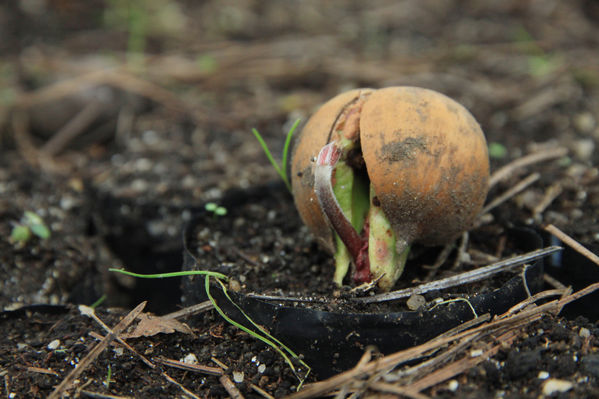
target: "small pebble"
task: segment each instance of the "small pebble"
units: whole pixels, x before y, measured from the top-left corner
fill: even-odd
[[[595,144],[593,139],[580,139],[572,143],[574,153],[575,153],[578,158],[584,161],[590,160],[595,148]]]
[[[478,357],[482,355],[483,354],[483,350],[481,349],[475,349],[471,351],[470,354],[471,357]]]
[[[238,292],[242,289],[241,288],[240,282],[234,279],[230,279],[229,282],[229,289],[234,292]]]
[[[538,374],[537,378],[543,380],[545,380],[549,378],[550,374],[546,371],[540,371]]]
[[[186,355],[181,361],[186,364],[191,364],[193,365],[198,364],[198,360],[195,354],[194,353],[190,353]]]
[[[583,338],[587,338],[590,337],[590,330],[584,327],[582,327],[579,332],[579,336]]]
[[[57,339],[52,341],[47,345],[47,349],[52,350],[58,349],[57,348],[61,345],[60,340]]]
[[[566,392],[573,388],[573,383],[569,381],[557,379],[547,379],[543,384],[542,391],[543,395],[550,395],[554,393],[559,393]]]
[[[244,380],[244,372],[240,371],[233,371],[232,376],[233,374],[233,379],[235,383],[242,383]]]
[[[409,309],[414,311],[417,310],[425,304],[426,302],[425,298],[421,295],[419,295],[415,294],[410,297],[407,302],[407,305]]]
[[[264,364],[260,364],[258,367],[258,371],[261,375],[262,374],[266,371],[266,365]]]
[[[448,382],[448,389],[452,392],[456,392],[459,386],[459,384],[457,380],[453,379]]]
[[[584,133],[588,133],[592,131],[596,124],[595,118],[593,117],[592,113],[588,112],[583,112],[574,116],[573,121],[575,126],[577,130]]]

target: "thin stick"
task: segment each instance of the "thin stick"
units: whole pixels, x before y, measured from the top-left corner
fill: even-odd
[[[63,150],[67,144],[84,131],[101,115],[104,109],[104,104],[99,101],[91,101],[57,132],[42,146],[41,151],[48,156],[54,156]]]
[[[422,294],[430,291],[443,289],[461,285],[483,279],[497,273],[532,261],[546,256],[562,249],[561,247],[555,246],[545,248],[533,251],[526,254],[512,257],[487,266],[446,278],[417,286],[363,298],[355,298],[354,301],[365,303],[382,302],[408,297],[417,294]]]
[[[123,318],[113,329],[111,333],[107,334],[103,341],[99,342],[79,363],[63,380],[48,397],[50,399],[58,399],[64,396],[64,393],[81,374],[110,343],[123,331],[128,327],[143,310],[147,302],[144,301]]]
[[[263,397],[267,399],[275,399],[274,396],[271,395],[267,392],[258,386],[252,383],[250,386],[251,388]]]
[[[184,370],[196,372],[204,374],[219,376],[223,374],[224,372],[222,368],[218,367],[205,366],[205,365],[190,364],[172,359],[163,358],[154,359],[154,360],[167,366]]]
[[[548,284],[552,286],[557,289],[563,289],[567,287],[560,281],[546,273],[544,273],[543,276],[544,281]]]
[[[446,244],[438,255],[433,265],[429,267],[425,265],[425,267],[430,269],[426,277],[426,280],[430,280],[434,277],[441,265],[443,265],[449,256],[451,252],[455,246],[455,242],[451,242],[450,244]]]
[[[464,232],[461,237],[460,244],[457,251],[456,257],[452,266],[450,270],[454,270],[461,264],[463,256],[466,253],[466,249],[468,245],[469,241],[469,234],[468,232]]]
[[[53,375],[59,377],[61,376],[55,371],[54,370],[37,367],[31,366],[27,366],[26,369],[31,372],[44,374]]]
[[[563,191],[563,189],[560,183],[557,183],[552,185],[547,189],[543,198],[533,209],[533,215],[536,216],[544,212],[547,208]]]
[[[204,302],[194,305],[185,308],[165,315],[161,316],[161,318],[166,319],[177,319],[198,314],[205,312],[213,308],[213,304],[209,301],[204,301]]]
[[[456,344],[436,356],[408,368],[397,371],[391,376],[400,380],[413,379],[417,373],[424,374],[428,374],[430,370],[434,369],[449,360],[455,358],[456,355],[470,345],[477,337],[476,335],[472,335],[461,340]]]
[[[121,396],[113,395],[102,393],[85,390],[80,390],[79,393],[84,393],[87,397],[95,399],[131,399],[134,397],[128,396]],[[80,395],[76,396],[80,398]]]
[[[552,234],[558,238],[573,249],[581,254],[586,257],[594,263],[599,265],[599,256],[598,256],[583,246],[577,241],[552,224],[544,226],[544,230]]]
[[[202,399],[196,395],[181,384],[177,381],[164,372],[162,372],[163,377],[166,379],[170,382],[177,386],[187,395],[193,398],[194,399]]]
[[[501,195],[497,197],[483,208],[479,215],[487,213],[498,206],[514,196],[535,182],[540,178],[540,174],[536,172],[531,174],[506,191]]]
[[[460,374],[478,364],[486,360],[497,353],[504,343],[510,344],[517,336],[519,331],[511,330],[501,335],[497,340],[501,342],[485,352],[480,356],[476,357],[465,357],[442,368],[432,373],[425,376],[419,380],[411,384],[410,383],[410,388],[418,392],[428,388],[455,376]]]
[[[231,397],[233,399],[244,399],[244,397],[231,380],[226,374],[223,374],[219,379],[219,380],[227,392]]]
[[[564,147],[558,147],[556,148],[548,149],[533,153],[517,159],[511,162],[494,172],[490,178],[489,183],[489,187],[495,186],[496,184],[512,175],[517,170],[533,164],[552,159],[563,157],[568,154],[568,149]]]
[[[91,318],[99,324],[109,334],[113,332],[104,322],[95,315],[94,309],[84,305],[80,305],[79,309],[81,313]],[[157,367],[149,360],[138,352],[119,336],[117,334],[116,340],[130,351],[136,355],[147,365],[151,368]],[[103,339],[106,338],[99,336]]]
[[[374,390],[385,393],[389,393],[404,396],[413,399],[430,399],[430,397],[426,395],[422,394],[415,390],[411,386],[405,387],[399,386],[384,382],[377,381],[370,384],[369,387]]]

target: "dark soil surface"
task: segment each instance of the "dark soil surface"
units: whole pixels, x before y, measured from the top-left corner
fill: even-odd
[[[513,170],[494,181],[487,204],[525,180],[526,186],[481,217],[461,255],[458,241],[436,273],[419,265],[432,265],[443,248],[415,248],[399,288],[462,270],[489,263],[520,251],[506,233],[511,226],[528,226],[539,231],[550,222],[596,253],[599,248],[599,52],[599,6],[590,0],[564,2],[420,1],[416,2],[224,1],[191,2],[164,0],[129,4],[99,0],[84,3],[49,1],[1,3],[0,7],[0,307],[0,354],[1,394],[9,398],[48,397],[106,332],[97,322],[82,314],[76,306],[103,299],[95,314],[111,328],[141,301],[148,301],[145,311],[165,315],[202,299],[202,294],[188,292],[179,279],[144,280],[109,272],[111,266],[145,274],[178,271],[183,267],[183,227],[192,220],[201,222],[192,234],[200,240],[194,250],[199,264],[231,275],[229,290],[292,296],[317,296],[338,303],[351,296],[352,282],[339,289],[330,283],[333,263],[301,224],[290,195],[281,189],[265,202],[226,203],[230,189],[246,194],[278,179],[250,130],[258,127],[278,160],[288,129],[298,117],[305,121],[322,102],[350,88],[407,85],[436,89],[466,106],[480,123],[490,145],[492,172],[532,153],[543,159]],[[224,397],[236,394],[231,385],[246,397],[282,396],[295,392],[300,380],[274,349],[224,321],[213,309],[179,319],[187,325],[163,323],[161,333],[126,339],[136,352],[153,361],[154,369],[116,341],[100,353],[66,390],[72,397]],[[567,306],[560,315],[545,315],[519,329],[516,337],[487,359],[421,391],[428,397],[492,398],[599,397],[599,316],[596,293]],[[578,290],[598,281],[598,267],[571,250],[546,260],[547,289],[564,284]],[[363,395],[393,393],[387,385],[397,386],[399,367],[368,382]],[[221,371],[191,370],[165,365],[165,359],[184,360]],[[46,238],[37,226],[27,225],[26,211],[38,215],[50,233]],[[229,213],[222,217],[205,212],[206,201],[224,206]],[[555,380],[563,380],[568,388],[560,393],[547,387]],[[15,226],[30,232],[30,238],[15,239]],[[453,356],[469,358],[476,344]],[[322,378],[312,372],[305,384]],[[429,302],[448,293],[426,295]],[[546,244],[559,243],[545,233]],[[299,376],[306,370],[296,364]]]

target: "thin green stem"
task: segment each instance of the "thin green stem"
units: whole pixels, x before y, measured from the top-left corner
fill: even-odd
[[[300,382],[298,389],[303,383],[308,374],[302,378],[298,374],[293,363],[285,351],[294,358],[298,360],[302,365],[306,367],[308,372],[312,369],[304,362],[291,350],[277,339],[273,337],[260,326],[253,321],[230,297],[224,284],[217,277],[217,280],[221,286],[226,297],[241,313],[252,325],[264,334],[264,336],[237,322],[232,319],[220,308],[211,294],[209,280],[211,276],[206,275],[205,280],[205,288],[207,296],[215,309],[223,319],[225,319],[228,323],[267,344],[278,352],[289,366]]]
[[[215,309],[225,321],[267,344],[277,351],[284,359],[300,382],[298,391],[312,369],[295,353],[280,341],[271,335],[262,327],[256,323],[245,313],[241,307],[234,302],[228,293],[228,291],[223,281],[228,281],[228,276],[215,272],[198,270],[196,271],[187,271],[153,274],[140,274],[127,271],[122,269],[110,268],[109,271],[115,272],[139,278],[164,278],[185,276],[192,275],[205,275],[205,286],[206,294]],[[235,321],[225,314],[223,310],[219,307],[214,298],[211,294],[209,281],[210,277],[214,277],[221,287],[226,297],[241,313],[253,326],[264,334],[264,336],[250,329]],[[301,378],[287,353],[307,369],[306,375]]]
[[[216,272],[199,270],[193,271],[185,271],[165,273],[153,274],[140,274],[123,270],[124,269],[109,268],[109,271],[116,272],[127,275],[139,278],[166,278],[186,276],[193,275],[204,275],[213,277],[227,281],[229,276]]]
[[[300,122],[300,119],[297,119],[292,126],[287,134],[285,142],[283,149],[281,167],[285,172],[285,179],[288,183],[288,179],[286,171],[288,157],[291,140],[294,133],[296,129]],[[288,185],[290,188],[289,184]]]
[[[276,162],[266,143],[259,132],[253,127],[252,132],[260,144],[263,150],[269,161],[277,173],[281,178],[290,192],[292,191],[291,185],[286,170],[290,147],[291,140],[294,133],[298,125],[299,125],[300,119],[297,119],[292,126],[287,134],[282,154],[282,160],[280,164]]]
[[[104,294],[97,300],[92,304],[91,303],[90,308],[94,309],[104,302],[105,301],[107,297],[106,294]]]

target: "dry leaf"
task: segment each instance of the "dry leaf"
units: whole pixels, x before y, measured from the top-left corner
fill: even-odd
[[[147,313],[143,313],[138,316],[139,322],[133,331],[127,334],[120,335],[123,338],[137,338],[143,336],[152,336],[160,333],[169,334],[175,332],[179,332],[187,334],[193,334],[192,330],[185,324],[176,320],[177,319],[155,316]]]

